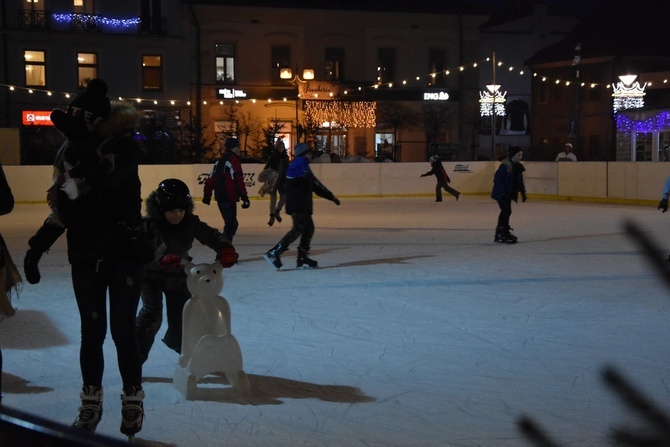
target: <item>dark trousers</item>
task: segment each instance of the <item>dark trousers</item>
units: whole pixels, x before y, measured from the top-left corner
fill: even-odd
[[[224,221],[223,235],[227,237],[229,241],[233,242],[233,238],[238,228],[239,224],[237,218],[237,202],[216,201],[221,214]]]
[[[509,222],[512,211],[511,204],[511,200],[497,200],[500,210],[497,227],[507,231],[509,228]]]
[[[308,252],[310,248],[311,240],[315,231],[314,223],[311,214],[295,213],[291,215],[293,222],[292,228],[279,242],[283,247],[288,248],[289,245],[300,237],[300,241],[299,248],[306,252]]]
[[[461,194],[458,191],[451,187],[449,185],[446,181],[438,181],[436,187],[436,201],[442,201],[442,189],[449,193],[455,197],[457,197]]]
[[[272,190],[269,194],[270,200],[270,213],[273,214],[282,210],[283,206],[285,205],[286,199],[283,188],[277,188]],[[279,194],[279,201],[277,201],[277,197]]]
[[[80,314],[81,328],[80,366],[84,385],[102,386],[104,367],[103,345],[107,331],[107,303],[106,296],[109,291],[109,322],[112,338],[116,347],[118,367],[124,387],[141,386],[142,366],[135,336],[135,320],[140,294],[142,268],[136,262],[124,261],[105,261],[87,260],[73,262],[71,267],[74,292]]]
[[[183,323],[182,318],[183,307],[191,296],[187,286],[186,275],[183,271],[167,273],[148,270],[144,273],[141,292],[142,307],[137,316],[135,325],[137,341],[142,361],[146,361],[155,338],[161,326],[163,317],[163,295],[165,295],[166,313],[168,326],[163,341],[168,347],[179,353],[181,352],[182,332]]]

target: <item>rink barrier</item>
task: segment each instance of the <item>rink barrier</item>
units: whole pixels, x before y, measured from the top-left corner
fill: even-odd
[[[664,182],[670,174],[670,164],[647,162],[525,162],[525,183],[529,197],[546,200],[652,205],[660,199]],[[429,163],[315,163],[311,165],[315,175],[339,197],[357,197],[361,198],[431,196],[435,194],[435,177],[419,177],[431,169]],[[188,184],[193,196],[198,200],[202,197],[203,185],[213,165],[207,164],[177,165],[141,165],[139,170],[142,183],[142,196],[146,197],[165,178],[179,178]],[[6,175],[17,203],[46,203],[46,190],[51,184],[52,166],[3,166]],[[465,195],[489,196],[493,177],[499,162],[443,162],[452,181],[450,185]],[[244,178],[250,199],[260,199],[258,175],[263,168],[263,164],[243,164]]]

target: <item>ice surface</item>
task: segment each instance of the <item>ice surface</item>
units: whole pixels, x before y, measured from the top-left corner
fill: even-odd
[[[324,200],[315,200],[316,231],[311,253],[321,267],[316,270],[295,270],[295,245],[283,255],[286,271],[275,271],[261,257],[289,229],[290,217],[267,228],[268,200],[255,200],[249,210],[239,210],[240,228],[234,242],[240,256],[239,264],[227,271],[223,294],[231,304],[233,332],[240,344],[253,395],[245,401],[220,392],[220,384],[214,383],[211,401],[188,401],[170,384],[178,356],[157,340],[144,369],[146,420],[139,438],[184,446],[529,446],[516,428],[517,419],[526,413],[536,418],[549,433],[566,445],[609,446],[609,428],[637,420],[601,380],[602,367],[613,364],[666,410],[670,407],[670,323],[670,293],[623,230],[622,221],[633,218],[667,252],[670,218],[653,207],[534,201],[513,205],[512,225],[521,242],[515,246],[492,243],[498,210],[496,203],[486,197],[468,197],[458,203],[449,196],[437,204],[432,197],[362,199],[343,199],[340,207]],[[63,237],[41,261],[42,283],[24,286],[16,317],[0,323],[0,344],[4,355],[3,404],[69,425],[75,419],[81,383],[78,361],[79,325]],[[28,239],[47,215],[46,205],[18,204],[11,215],[0,217],[0,228],[18,265],[22,263]],[[123,439],[119,431],[121,383],[110,336],[106,340],[105,411],[97,432]],[[217,228],[223,225],[216,206],[197,204],[196,214]],[[211,262],[214,252],[197,244],[191,253],[196,262]]]

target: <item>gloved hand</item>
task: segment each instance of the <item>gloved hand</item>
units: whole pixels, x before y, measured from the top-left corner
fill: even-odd
[[[664,198],[659,202],[659,204],[657,209],[661,209],[663,213],[667,212],[668,210],[668,199]]]
[[[248,209],[250,206],[250,202],[248,196],[244,196],[243,198],[242,196],[242,203],[241,208],[244,209]]]
[[[340,204],[340,200],[338,198],[334,197],[333,200],[334,203],[339,206]]]
[[[526,202],[527,201],[527,197],[525,192],[521,192],[522,202]]]
[[[211,201],[211,196],[206,196],[202,198],[202,203],[206,205],[210,205]]]
[[[239,256],[232,245],[228,247],[223,247],[219,252],[217,258],[224,268],[229,268],[236,264],[238,260]]]
[[[181,266],[181,259],[179,255],[175,254],[168,254],[159,259],[158,265],[160,270],[178,270]]]

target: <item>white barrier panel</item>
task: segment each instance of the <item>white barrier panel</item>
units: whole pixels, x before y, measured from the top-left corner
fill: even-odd
[[[607,200],[641,202],[659,200],[665,180],[670,174],[670,164],[645,162],[579,162],[575,163],[537,162],[525,162],[526,169],[525,178],[528,194],[561,199]],[[417,163],[313,163],[312,168],[316,176],[338,196],[349,196],[434,195],[435,177],[419,177],[431,168],[428,162]],[[195,198],[202,198],[204,182],[212,168],[212,164],[186,164],[182,165],[141,165],[139,170],[142,183],[142,196],[146,198],[162,179],[174,177],[186,182]],[[16,201],[25,203],[46,201],[46,192],[52,181],[52,166],[3,166]],[[491,192],[493,176],[500,163],[492,161],[472,162],[445,162],[444,166],[452,180],[451,186],[465,194],[487,195]],[[246,187],[250,198],[257,198],[260,185],[257,179],[264,164],[244,164],[243,168]]]

